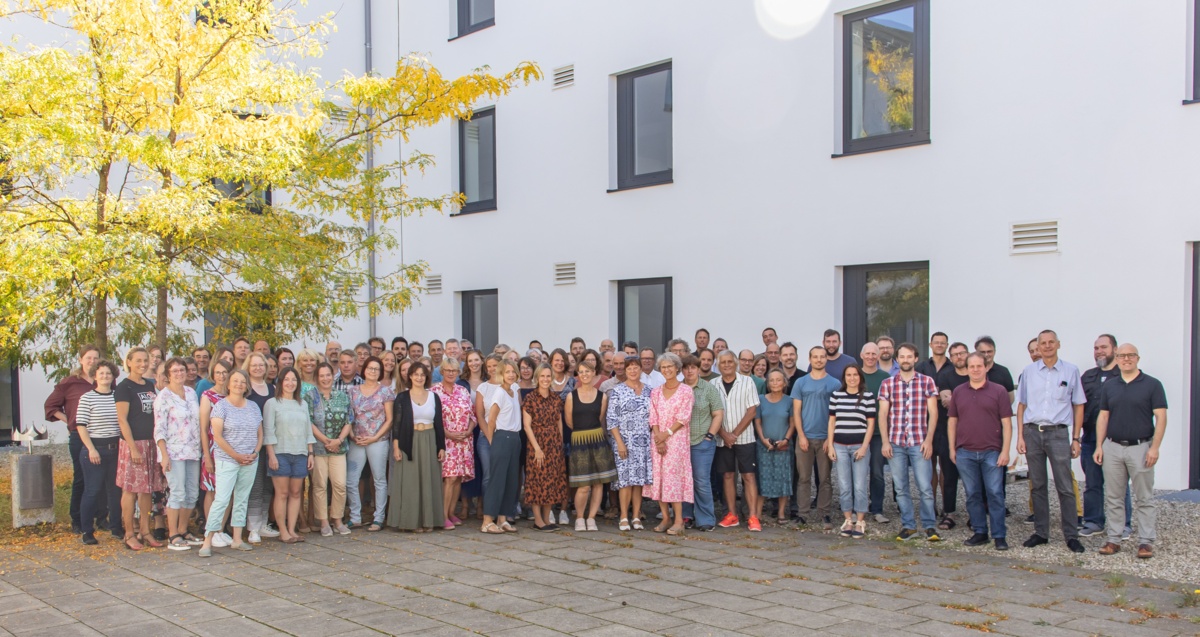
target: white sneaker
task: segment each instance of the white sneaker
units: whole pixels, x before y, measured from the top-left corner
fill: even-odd
[[[247,541],[252,544],[260,544],[262,541],[259,532],[252,531],[248,533]]]
[[[586,531],[598,531],[598,527],[595,519],[586,519]]]
[[[341,535],[350,535],[352,530],[343,523],[339,525],[336,529],[337,533]]]
[[[563,525],[568,525],[570,522],[569,516],[565,510],[561,510],[559,514],[558,524]],[[581,528],[576,530],[582,530]]]
[[[223,548],[231,546],[232,542],[232,538],[228,535],[222,532],[213,533],[211,546],[219,548]]]
[[[581,518],[578,518],[575,523],[574,530],[578,532],[583,532],[587,530],[587,525],[585,519]]]
[[[274,538],[280,536],[280,532],[269,524],[264,524],[259,530],[257,534],[263,537]]]

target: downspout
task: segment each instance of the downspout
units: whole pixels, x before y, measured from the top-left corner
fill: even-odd
[[[373,247],[369,251],[368,271],[369,275],[368,287],[369,303],[369,334],[372,338],[377,335],[377,320],[374,305],[376,301],[376,287],[375,283],[376,269],[376,253]],[[369,75],[374,73],[372,54],[372,13],[371,0],[364,0],[365,34],[365,72]],[[368,234],[372,239],[375,235],[375,216],[374,203],[372,199],[368,199],[367,222]],[[366,170],[371,171],[374,167],[374,157],[373,136],[368,134],[368,146],[366,158]]]

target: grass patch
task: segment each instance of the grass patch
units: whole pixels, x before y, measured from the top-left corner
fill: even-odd
[[[1117,588],[1125,586],[1126,582],[1125,578],[1115,573],[1111,573],[1103,577],[1107,588]]]
[[[1038,574],[1056,574],[1055,570],[1034,565],[1020,564],[1013,564],[1010,568]]]
[[[1200,589],[1193,590],[1184,588],[1186,589],[1181,590],[1179,599],[1176,601],[1176,605],[1181,608],[1193,608],[1200,605]]]
[[[995,620],[987,620],[978,622],[956,621],[952,624],[962,627],[986,633],[995,632],[991,629],[995,625]]]
[[[943,605],[943,607],[956,610],[972,612],[982,612],[977,604],[968,604],[948,603]]]

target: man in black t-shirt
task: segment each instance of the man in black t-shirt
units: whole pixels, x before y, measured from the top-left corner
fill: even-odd
[[[948,410],[951,394],[956,387],[969,381],[966,368],[968,351],[966,344],[955,342],[948,350],[950,364],[944,365],[935,378],[935,382],[939,393],[938,408],[938,425],[934,433],[933,443],[934,481],[935,500],[939,483],[942,490],[942,503],[943,517],[939,525],[942,530],[949,530],[957,524],[952,515],[956,512],[957,495],[959,476],[956,464],[951,459],[948,435]]]

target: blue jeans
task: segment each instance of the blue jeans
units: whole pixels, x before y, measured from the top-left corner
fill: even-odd
[[[715,441],[703,440],[695,445],[691,446],[690,451],[694,488],[694,504],[685,502],[683,506],[685,518],[693,518],[697,526],[715,526],[716,522],[711,476],[711,470],[716,448]]]
[[[868,450],[862,459],[855,461],[854,456],[862,445],[849,445],[833,443],[836,456],[835,466],[839,488],[839,496],[842,513],[850,512],[866,514],[869,507],[869,494],[870,468],[872,457],[868,442]]]
[[[1102,529],[1106,528],[1106,521],[1104,495],[1104,476],[1102,467],[1094,462],[1094,454],[1096,450],[1095,432],[1084,432],[1082,437],[1080,461],[1085,475],[1085,487],[1083,495],[1083,520]],[[1125,495],[1125,528],[1131,527],[1132,511],[1131,490],[1127,487]]]
[[[920,514],[922,525],[925,529],[936,528],[935,509],[932,487],[932,466],[930,460],[923,458],[920,445],[908,446],[891,445],[893,454],[889,461],[897,502],[900,512],[903,529],[916,529],[913,504],[910,492],[909,468],[912,467],[913,477],[917,484],[920,501]]]
[[[361,495],[359,491],[359,482],[363,471],[369,463],[372,476],[375,496],[373,523],[383,525],[385,518],[385,509],[388,497],[387,480],[387,468],[391,446],[390,439],[384,438],[364,447],[351,442],[347,455],[347,496],[349,507],[349,516],[352,524],[361,523]]]
[[[169,494],[167,508],[179,510],[194,508],[198,499],[200,471],[200,460],[179,460],[171,459],[171,470],[165,474],[169,488]]]
[[[91,464],[87,447],[79,442],[80,451],[74,455],[80,466],[79,474],[84,480],[84,486],[80,492],[80,520],[81,530],[86,533],[95,531],[94,523],[98,519],[103,519],[107,516],[110,530],[116,532],[122,528],[121,511],[121,502],[122,490],[115,485],[118,460],[118,443],[116,438],[94,439],[93,443],[101,459],[100,464]],[[106,508],[108,513],[100,515]],[[72,440],[78,435],[72,434]]]
[[[966,504],[969,516],[969,522],[973,532],[987,535],[989,518],[992,538],[1006,538],[1005,504],[1004,483],[1007,467],[996,466],[1000,452],[995,450],[979,451],[972,451],[959,447],[956,451],[956,464],[966,495]]]
[[[882,439],[878,433],[872,437],[869,445],[870,457],[870,496],[869,513],[874,514],[882,514],[885,492],[885,484],[884,466],[887,460],[882,454]]]

